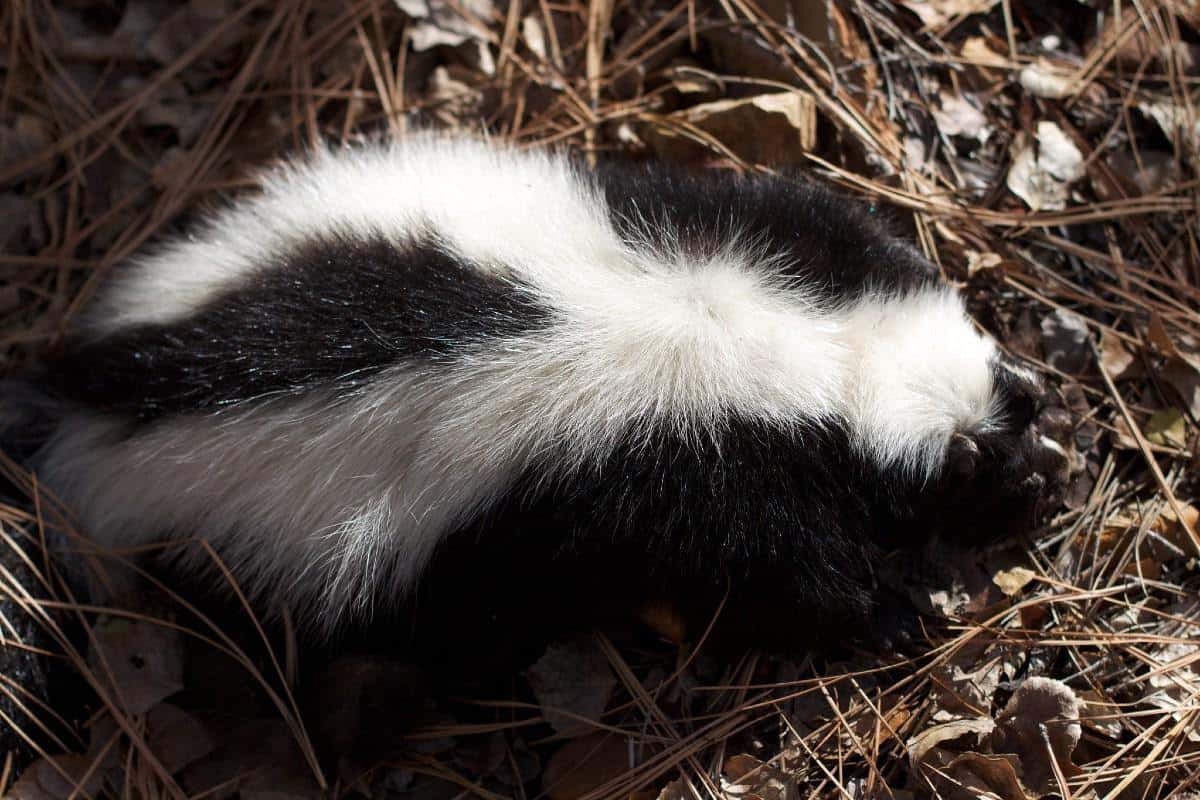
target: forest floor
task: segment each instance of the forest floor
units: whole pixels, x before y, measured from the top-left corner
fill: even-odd
[[[351,0],[13,0],[0,5],[0,371],[15,370],[51,349],[105,271],[221,193],[243,191],[252,172],[286,151],[419,125],[486,130],[528,145],[557,145],[748,171],[798,173],[886,207],[968,300],[980,325],[1050,379],[1075,422],[1076,477],[1064,506],[1048,524],[1002,549],[944,559],[914,600],[945,618],[909,656],[852,655],[795,660],[759,653],[719,660],[694,641],[671,642],[669,620],[650,621],[649,646],[596,634],[555,644],[500,697],[471,697],[471,715],[444,711],[414,734],[357,746],[379,721],[378,698],[404,695],[411,672],[386,660],[333,661],[310,701],[297,700],[297,650],[290,637],[236,636],[172,603],[131,612],[89,608],[46,555],[45,523],[62,513],[14,461],[2,465],[18,492],[0,496],[0,647],[27,666],[0,676],[0,726],[11,725],[33,755],[0,754],[0,795],[16,797],[288,797],[805,798],[1177,798],[1200,795],[1200,501],[1193,471],[1200,418],[1200,256],[1196,157],[1200,146],[1200,6],[1186,0],[1031,2],[1024,0]],[[49,660],[52,672],[75,677],[84,719],[21,684]]]

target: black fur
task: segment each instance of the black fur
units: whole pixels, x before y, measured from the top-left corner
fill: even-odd
[[[783,273],[801,279],[805,289],[825,301],[842,302],[870,291],[899,293],[938,283],[938,272],[910,244],[890,234],[881,212],[833,193],[810,180],[765,176],[743,176],[728,170],[686,171],[653,162],[637,165],[615,161],[601,165],[596,174],[618,233],[629,240],[700,256],[712,255],[737,237],[761,247],[764,252],[787,257]]]
[[[879,467],[861,455],[837,424],[788,432],[735,416],[706,437],[681,438],[664,427],[646,430],[639,419],[627,419],[628,441],[583,472],[548,477],[538,464],[481,519],[450,535],[422,586],[417,607],[433,614],[478,614],[487,603],[515,609],[528,599],[581,624],[605,613],[626,613],[647,602],[668,602],[698,623],[728,595],[730,616],[750,640],[803,642],[842,636],[849,630],[865,638],[904,617],[878,590],[878,567],[885,549],[919,544],[935,531],[993,533],[1033,518],[1045,488],[1063,469],[1039,449],[1029,391],[1008,381],[1002,391],[1011,411],[1004,427],[976,437],[950,461],[954,468],[931,480]],[[332,386],[351,393],[394,363],[418,361],[435,371],[487,343],[550,325],[554,311],[539,303],[532,289],[464,264],[428,242],[398,246],[379,237],[368,242],[334,236],[297,246],[180,322],[145,326],[74,346],[45,368],[46,382],[61,399],[143,420],[204,411]],[[864,292],[904,293],[937,283],[936,271],[910,246],[891,236],[870,211],[818,187],[779,179],[608,164],[597,175],[619,233],[647,244],[708,256],[737,236],[787,258],[784,274],[796,277],[828,303],[844,302]],[[1038,470],[1047,477],[1036,487],[1027,479]]]
[[[200,311],[176,322],[143,325],[92,341],[72,345],[44,367],[45,386],[59,398],[148,420],[171,414],[214,409],[281,394],[297,394],[330,384],[348,392],[367,383],[382,370],[401,361],[449,364],[459,355],[485,345],[488,340],[513,336],[548,324],[550,313],[520,282],[495,277],[450,255],[430,242],[394,243],[380,237],[369,240],[335,236],[302,243],[210,300]]]
[[[857,454],[844,429],[831,425],[797,434],[750,420],[736,420],[706,439],[685,439],[659,429],[646,442],[635,424],[627,441],[598,466],[547,485],[534,470],[485,518],[451,536],[423,585],[416,609],[436,612],[430,620],[416,615],[417,626],[461,631],[505,623],[516,637],[533,613],[541,624],[570,628],[584,621],[630,619],[648,605],[666,606],[678,613],[693,635],[701,631],[719,606],[725,605],[717,635],[726,644],[793,648],[832,643],[890,644],[916,629],[914,608],[879,581],[887,552],[919,549],[933,536],[980,542],[1031,524],[1043,505],[1045,487],[1023,484],[1034,468],[1061,481],[1065,463],[1031,461],[1046,450],[1029,440],[1028,424],[996,430],[983,439],[984,456],[971,474],[942,476],[931,481],[888,470]]]

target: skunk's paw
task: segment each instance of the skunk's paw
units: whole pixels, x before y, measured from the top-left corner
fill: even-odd
[[[904,653],[912,651],[918,643],[926,639],[921,614],[909,599],[895,592],[882,589],[874,606],[872,615],[868,623],[866,642],[871,648],[883,653]]]

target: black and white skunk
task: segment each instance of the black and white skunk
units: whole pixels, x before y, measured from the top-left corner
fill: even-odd
[[[255,596],[283,601],[318,635],[405,605],[427,588],[462,605],[502,603],[504,594],[538,594],[565,617],[587,618],[619,594],[618,606],[664,603],[700,619],[724,601],[731,620],[772,620],[799,637],[867,635],[895,613],[875,580],[883,551],[936,535],[967,537],[1011,530],[1031,520],[1065,472],[1064,450],[1037,426],[1039,383],[975,329],[960,299],[912,247],[892,237],[868,210],[815,186],[790,180],[617,164],[590,170],[568,156],[425,133],[391,144],[323,152],[267,174],[260,193],[231,206],[202,228],[124,267],[103,290],[64,353],[44,366],[43,388],[66,413],[34,461],[42,481],[77,514],[82,530],[102,545],[128,547],[168,538],[203,537]]]

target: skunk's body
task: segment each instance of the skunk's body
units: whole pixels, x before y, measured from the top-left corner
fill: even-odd
[[[611,165],[592,173],[566,157],[424,134],[389,146],[323,153],[268,175],[261,194],[232,206],[206,227],[125,268],[101,294],[70,347],[44,370],[46,389],[70,410],[36,461],[42,480],[76,512],[86,533],[104,545],[129,546],[164,538],[198,536],[210,541],[245,587],[288,603],[320,632],[412,598],[439,553],[474,562],[470,574],[501,573],[491,589],[542,582],[549,592],[620,592],[631,605],[657,600],[708,611],[730,590],[731,607],[766,607],[808,618],[822,628],[870,624],[878,612],[874,576],[881,548],[947,526],[967,507],[977,522],[1001,524],[1026,516],[1061,465],[1061,449],[1034,433],[1030,378],[1005,363],[964,314],[962,303],[913,248],[890,237],[866,210],[813,186],[775,179]],[[479,585],[442,589],[469,596]]]

